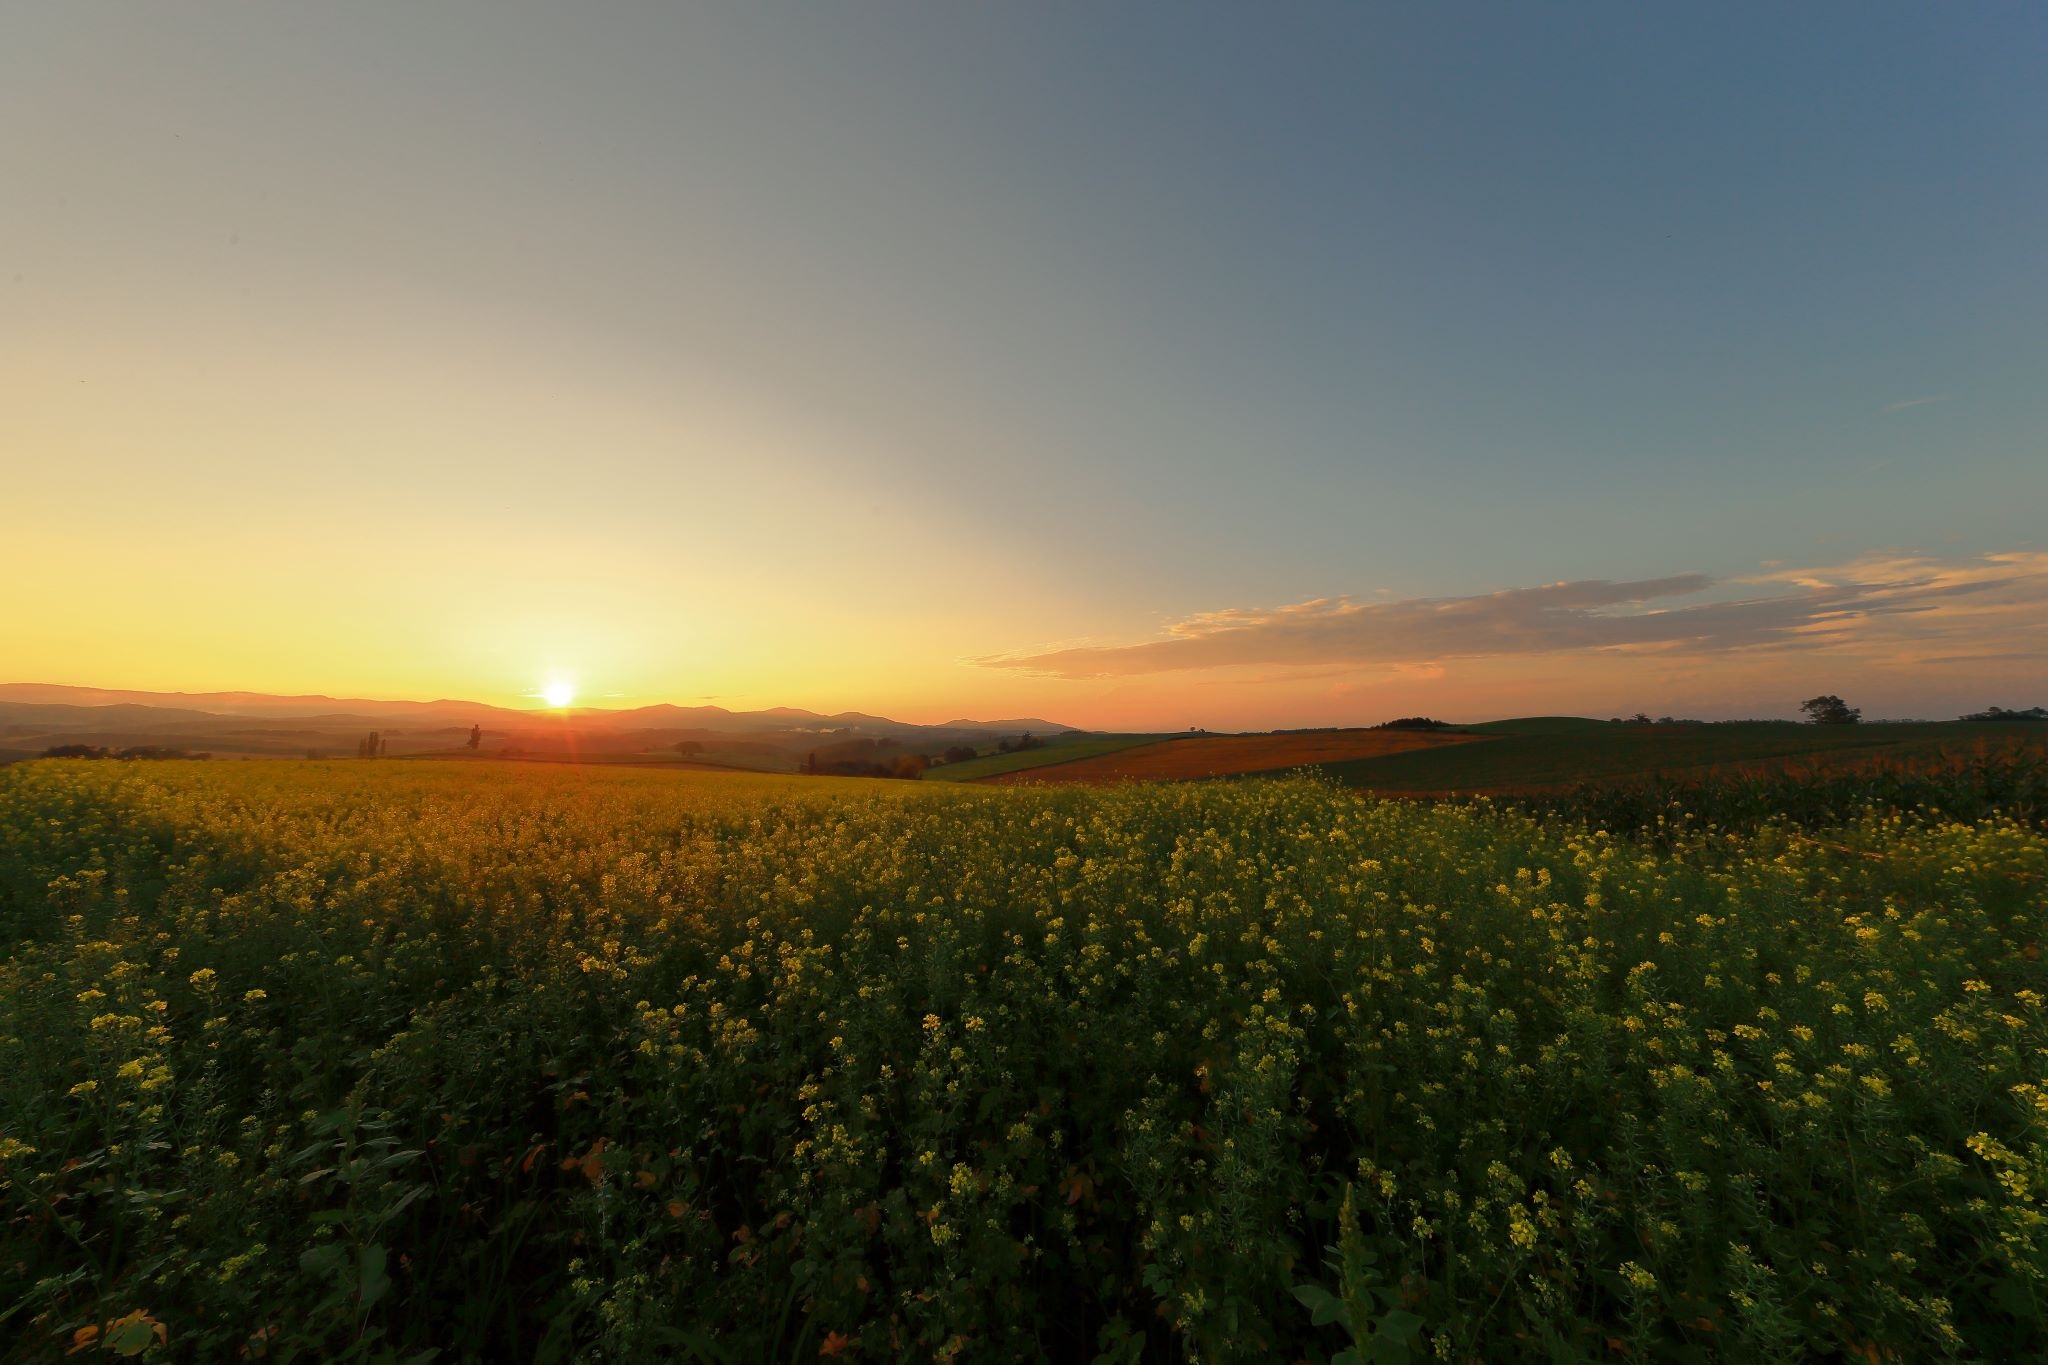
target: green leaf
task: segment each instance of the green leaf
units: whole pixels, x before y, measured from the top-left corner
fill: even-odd
[[[1294,1297],[1311,1310],[1313,1324],[1319,1326],[1342,1320],[1345,1315],[1345,1304],[1321,1285],[1310,1283],[1297,1286],[1293,1289]]]
[[[414,1202],[432,1192],[430,1187],[423,1185],[417,1185],[410,1188],[388,1208],[382,1211],[375,1220],[374,1226],[380,1228],[396,1217]]]
[[[339,1274],[346,1263],[346,1249],[338,1243],[328,1243],[310,1248],[301,1254],[299,1262],[302,1271],[309,1276],[331,1278]]]
[[[131,1357],[139,1355],[148,1348],[152,1339],[152,1324],[138,1314],[128,1316],[111,1324],[104,1338],[104,1349],[122,1356]]]
[[[1403,1309],[1395,1308],[1380,1318],[1378,1326],[1378,1333],[1403,1342],[1410,1341],[1418,1335],[1425,1322],[1421,1317]]]
[[[1411,1356],[1407,1343],[1382,1335],[1377,1335],[1370,1339],[1366,1349],[1366,1359],[1373,1365],[1406,1365]]]
[[[367,1313],[390,1289],[390,1281],[386,1273],[387,1255],[385,1248],[378,1244],[369,1244],[362,1249],[358,1262],[358,1286],[360,1311]]]

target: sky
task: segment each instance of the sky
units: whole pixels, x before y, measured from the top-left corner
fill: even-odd
[[[573,681],[582,703],[857,709],[913,720],[1037,716],[1102,729],[1254,728],[1551,713],[1793,716],[1805,696],[1838,692],[1876,718],[2048,702],[2048,12],[2035,4],[908,5],[108,4],[79,0],[0,15],[0,680],[537,703],[547,682]]]

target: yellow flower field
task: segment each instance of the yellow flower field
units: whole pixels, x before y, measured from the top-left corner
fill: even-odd
[[[1489,807],[1373,802],[1312,781],[1058,789],[975,788],[457,763],[22,764],[0,769],[0,1330],[21,1360],[109,1354],[196,1360],[1837,1360],[2040,1359],[2048,1348],[2048,983],[2038,956],[2048,895],[2048,836],[2012,820],[1953,825],[1877,813],[1818,838],[1787,826],[1644,842]]]

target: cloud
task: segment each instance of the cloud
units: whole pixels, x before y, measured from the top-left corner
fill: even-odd
[[[1431,668],[1446,660],[1575,653],[1685,657],[1743,652],[1821,651],[1878,657],[1889,663],[2014,651],[2048,660],[2048,553],[2025,552],[1947,563],[1911,555],[1876,556],[1828,568],[1784,569],[1719,583],[1697,572],[1633,581],[1581,580],[1461,597],[1374,600],[1330,596],[1272,608],[1234,608],[1201,613],[1166,627],[1166,638],[1126,644],[1057,647],[974,659],[980,666],[1069,679],[1116,678],[1248,666],[1308,671],[1334,667]]]
[[[1899,401],[1888,404],[1879,409],[1881,414],[1889,415],[1916,407],[1948,401],[1952,395],[1944,393],[1935,395],[1923,396]]]

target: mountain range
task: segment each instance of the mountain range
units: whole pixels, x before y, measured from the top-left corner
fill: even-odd
[[[623,709],[588,707],[527,711],[453,699],[414,701],[243,692],[171,693],[34,683],[0,683],[0,761],[32,756],[54,746],[83,744],[118,749],[150,746],[224,755],[346,755],[374,729],[391,755],[465,750],[470,727],[481,727],[479,753],[512,757],[620,757],[677,755],[677,744],[695,744],[689,758],[704,765],[791,770],[809,753],[855,746],[864,754],[935,752],[954,746],[980,748],[1028,732],[1044,735],[1071,728],[1040,718],[953,721],[927,726],[851,711],[828,715],[791,706],[740,712],[714,705],[680,706],[666,703]]]

